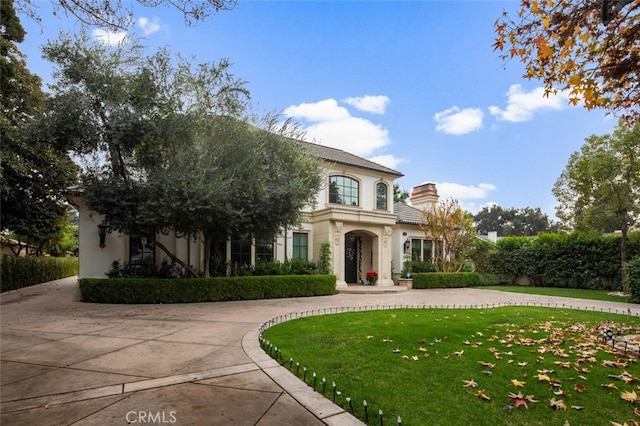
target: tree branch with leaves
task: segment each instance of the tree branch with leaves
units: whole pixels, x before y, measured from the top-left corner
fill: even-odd
[[[434,265],[437,272],[458,272],[462,270],[467,260],[467,255],[475,237],[475,229],[473,223],[473,216],[462,209],[456,199],[449,198],[441,201],[431,207],[423,209],[423,222],[419,225],[427,239],[439,241],[442,245],[442,249],[434,256]]]
[[[497,37],[493,48],[501,52],[501,58],[506,61],[517,57],[525,66],[524,78],[542,81],[547,95],[567,90],[570,103],[576,105],[582,103],[587,109],[604,108],[625,118],[628,122],[637,121],[640,116],[640,18],[640,0],[522,0],[516,18],[505,11],[495,23]]]

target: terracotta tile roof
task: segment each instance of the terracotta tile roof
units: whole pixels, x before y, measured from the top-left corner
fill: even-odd
[[[357,167],[374,171],[393,175],[399,177],[403,176],[402,173],[390,168],[357,156],[348,152],[338,149],[314,143],[297,140],[295,142],[304,149],[305,149],[312,155],[333,163]]]

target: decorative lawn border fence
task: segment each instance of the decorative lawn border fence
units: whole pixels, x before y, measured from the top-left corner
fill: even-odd
[[[373,311],[407,309],[423,310],[430,309],[489,309],[505,307],[530,307],[568,309],[623,315],[627,315],[627,318],[636,317],[640,318],[640,313],[622,309],[601,308],[598,310],[596,306],[586,307],[563,303],[542,303],[528,302],[524,303],[508,302],[486,304],[470,305],[449,304],[445,305],[426,305],[384,304],[320,308],[275,316],[261,324],[258,330],[259,343],[264,352],[291,372],[299,379],[326,398],[330,398],[333,402],[353,415],[358,416],[368,424],[385,424],[384,410],[380,407],[377,412],[371,408],[366,399],[361,402],[355,402],[338,389],[338,384],[334,381],[330,381],[324,376],[320,377],[316,371],[309,373],[308,369],[292,358],[286,359],[282,356],[281,350],[263,337],[263,332],[276,325],[297,319],[309,317],[343,313]],[[602,340],[611,345],[612,349],[622,350],[626,354],[634,355],[640,357],[640,346],[629,349],[626,340],[621,340],[626,344],[622,345],[615,341],[617,336],[605,333]],[[398,415],[397,419],[392,419],[398,426],[402,426],[402,417]]]

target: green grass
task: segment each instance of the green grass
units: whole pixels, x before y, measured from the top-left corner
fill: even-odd
[[[610,292],[605,290],[594,290],[578,289],[562,288],[542,287],[520,286],[487,286],[483,287],[476,287],[480,289],[488,289],[509,292],[528,294],[533,294],[549,296],[566,297],[594,300],[621,302],[628,302],[629,297],[621,296],[609,295]]]
[[[354,414],[364,420],[363,400],[367,401],[370,424],[380,424],[378,410],[383,410],[384,425],[397,425],[397,417],[401,415],[403,425],[564,425],[610,425],[609,420],[622,423],[636,417],[633,412],[634,404],[621,399],[621,392],[637,390],[640,379],[640,366],[626,358],[615,355],[600,343],[604,327],[624,333],[640,333],[637,318],[585,311],[531,307],[502,307],[489,309],[411,309],[347,313],[304,318],[274,326],[263,333],[264,338],[281,351],[281,363],[302,378],[306,366],[306,383],[313,385],[313,372],[317,374],[315,390],[322,392],[322,377],[326,379],[325,396],[333,400],[332,382],[336,382],[336,402],[350,411],[347,397],[351,398]],[[538,402],[528,402],[528,408],[514,407],[509,392],[532,396]],[[549,401],[553,398],[564,401],[568,410],[551,408]],[[630,384],[615,378],[626,371],[635,378]],[[627,366],[605,367],[602,360],[624,362]],[[479,386],[466,388],[464,380],[474,380]],[[526,382],[523,388],[513,386],[513,379]],[[491,400],[485,400],[475,394],[481,389]],[[540,371],[546,372],[550,381],[539,378]],[[612,383],[619,389],[600,386]],[[576,385],[585,387],[581,393]]]

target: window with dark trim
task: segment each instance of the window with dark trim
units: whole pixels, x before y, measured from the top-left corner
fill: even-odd
[[[329,176],[329,202],[331,203],[355,206],[359,206],[359,182],[356,180],[346,176]]]
[[[388,188],[386,184],[379,182],[376,186],[376,209],[381,210],[387,210]]]
[[[245,265],[251,265],[251,245],[252,247],[251,239],[247,237],[241,238],[235,238],[231,240],[231,260],[232,264]]]
[[[261,241],[256,241],[256,245],[255,250],[256,261],[272,261],[274,258],[274,244],[273,240],[263,240]]]
[[[293,249],[292,258],[299,259],[308,260],[308,233],[302,233],[294,232],[292,240],[293,240]]]
[[[133,235],[129,237],[129,264],[132,266],[139,266],[143,264],[148,264],[155,265],[155,245],[153,241],[144,236],[139,236]]]
[[[432,246],[433,242],[432,240],[416,239],[411,239],[411,260],[432,261]]]

